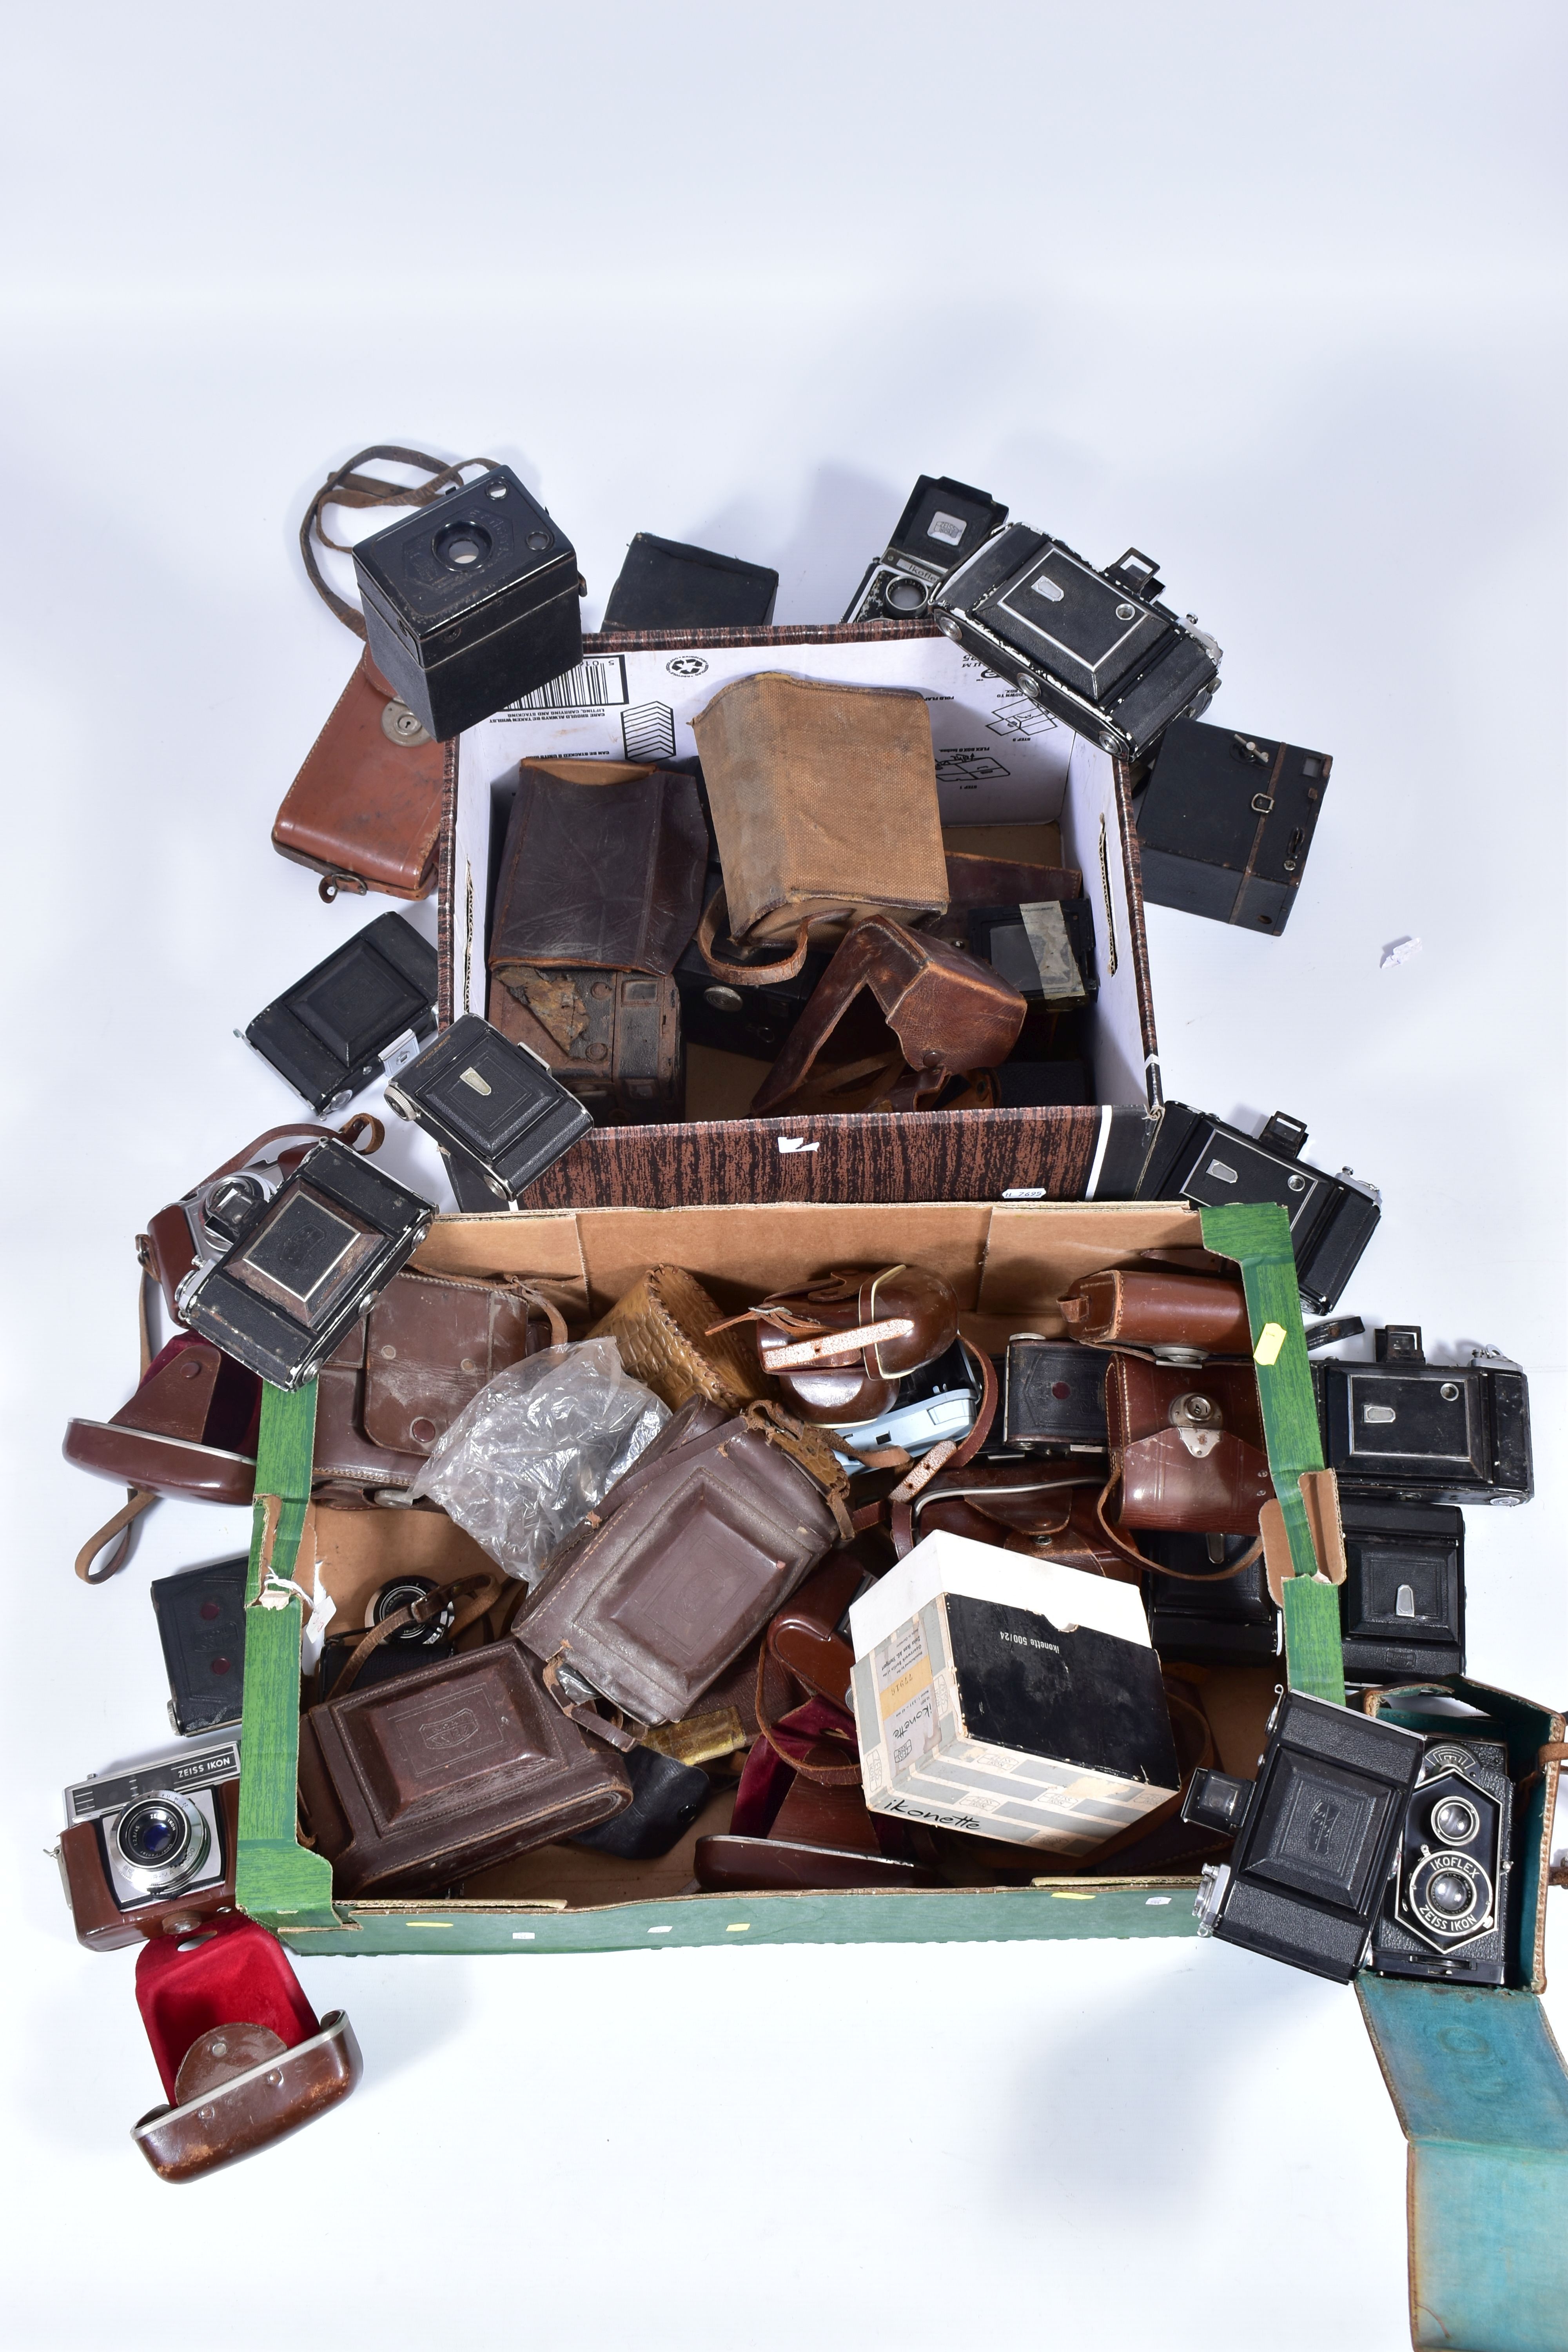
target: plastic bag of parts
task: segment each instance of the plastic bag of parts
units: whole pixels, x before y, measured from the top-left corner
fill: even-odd
[[[572,1534],[671,1417],[666,1405],[624,1371],[615,1339],[598,1339],[546,1349],[503,1370],[476,1395],[434,1447],[414,1486],[414,1497],[429,1496],[508,1573],[533,1585],[552,1551]]]

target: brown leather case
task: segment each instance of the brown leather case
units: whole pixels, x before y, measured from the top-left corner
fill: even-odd
[[[900,1264],[867,1273],[838,1273],[797,1292],[776,1294],[753,1311],[762,1370],[781,1385],[795,1410],[810,1421],[847,1422],[874,1417],[890,1408],[900,1379],[931,1364],[946,1352],[958,1336],[958,1304],[946,1279],[919,1266]],[[843,1348],[826,1348],[811,1365],[780,1368],[776,1360],[784,1349],[873,1328],[879,1323],[901,1319],[914,1326],[910,1334]]]
[[[691,1399],[599,1507],[599,1520],[559,1550],[515,1628],[520,1638],[542,1661],[561,1655],[605,1698],[643,1724],[668,1724],[685,1717],[848,1524],[831,1510],[824,1488],[841,1497],[847,1483],[825,1439],[762,1403],[730,1420],[704,1399]]]
[[[1027,1009],[1022,995],[980,960],[942,940],[918,935],[885,916],[876,916],[854,929],[840,945],[751,1105],[754,1116],[771,1115],[805,1088],[825,1047],[864,991],[897,1042],[890,1060],[900,1059],[916,1076],[890,1097],[894,1108],[909,1108],[938,1091],[951,1075],[994,1067],[1005,1060],[1018,1038]]]
[[[1114,1341],[1153,1348],[1179,1347],[1210,1355],[1251,1357],[1252,1341],[1244,1289],[1241,1282],[1158,1269],[1131,1268],[1098,1272],[1079,1278],[1058,1301],[1070,1338],[1094,1346]]]
[[[334,896],[338,887],[414,901],[435,888],[445,765],[445,746],[427,738],[366,653],[360,661],[279,810],[271,836],[281,856],[319,871],[334,887],[322,887],[322,897]]]
[[[342,1507],[370,1501],[377,1491],[401,1492],[412,1485],[437,1441],[481,1388],[506,1368],[564,1338],[564,1324],[531,1287],[517,1282],[428,1275],[406,1269],[396,1276],[322,1368],[318,1383],[312,1492]]]
[[[538,1666],[510,1636],[464,1654],[326,1701],[302,1715],[298,1780],[302,1816],[318,1850],[332,1862],[334,1892],[349,1897],[392,1886],[408,1894],[443,1888],[473,1872],[611,1818],[629,1804],[632,1789],[624,1769],[609,1748],[582,1733],[545,1693]]]
[[[135,1945],[165,1934],[184,1934],[205,1919],[231,1912],[234,1906],[239,1781],[219,1782],[216,1801],[226,1865],[222,1880],[186,1895],[174,1895],[122,1911],[116,1900],[106,1872],[98,1824],[91,1821],[79,1822],[62,1831],[58,1857],[79,1942],[90,1950],[110,1950]]]
[[[489,958],[492,973],[519,963],[595,967],[668,976],[698,926],[709,842],[697,786],[690,777],[635,764],[564,761],[521,761],[498,881]]]
[[[1188,1367],[1152,1364],[1139,1357],[1117,1355],[1106,1370],[1106,1403],[1113,1479],[1107,1492],[1107,1516],[1121,1528],[1145,1527],[1188,1532],[1257,1536],[1260,1510],[1275,1493],[1268,1465],[1256,1380],[1250,1361],[1244,1365]]]
[[[63,1446],[66,1460],[85,1471],[157,1496],[244,1505],[252,1499],[255,1468],[254,1442],[260,1383],[208,1341],[182,1331],[153,1359],[132,1400],[106,1423],[77,1418],[68,1423]]]
[[[950,910],[979,907],[997,907],[1079,898],[1083,893],[1080,870],[1047,866],[948,848],[945,857]]]
[[[492,1026],[543,1060],[553,1075],[586,1105],[600,1126],[677,1119],[681,1116],[683,1087],[679,995],[673,978],[637,972],[514,964],[490,981],[488,1013]]]
[[[289,2050],[270,2050],[238,2074],[222,2074],[209,2083],[193,2070],[188,2087],[183,2068],[179,2102],[151,2110],[132,2128],[132,2139],[160,2179],[175,2183],[201,2177],[268,2147],[310,2123],[351,2094],[363,2075],[363,2056],[346,2013],[336,2010],[322,2016],[319,2032]],[[230,2028],[226,2039],[232,2042],[252,2029]]]
[[[922,697],[908,690],[844,687],[764,670],[723,687],[693,723],[723,875],[727,929],[737,941],[757,942],[815,930],[818,944],[849,919],[879,911],[916,916],[945,909],[947,884],[929,714]]]

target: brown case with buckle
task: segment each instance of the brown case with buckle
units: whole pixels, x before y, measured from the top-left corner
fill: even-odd
[[[488,1013],[492,1027],[537,1055],[558,1079],[585,1104],[600,1126],[679,1118],[683,1091],[679,998],[674,979],[635,971],[518,964],[490,981]]]
[[[1106,1494],[1116,1500],[1107,1514],[1120,1528],[1155,1528],[1184,1532],[1258,1536],[1260,1511],[1275,1494],[1268,1464],[1256,1379],[1250,1364],[1195,1367],[1152,1364],[1138,1356],[1117,1355],[1106,1373],[1107,1423],[1113,1476]]]
[[[803,957],[807,938],[822,945],[849,920],[880,911],[917,918],[946,910],[948,892],[929,712],[921,695],[905,689],[845,687],[763,670],[723,687],[693,722],[724,879],[724,927],[736,940],[750,944],[793,938]],[[725,965],[724,975],[754,985],[760,972]]]
[[[817,1069],[819,1056],[863,992],[884,1022],[892,1040],[856,1037],[857,1047],[882,1055],[894,1083],[890,1099],[895,1108],[915,1108],[923,1097],[933,1097],[951,1076],[995,1067],[1005,1060],[1018,1038],[1027,1010],[1024,997],[982,961],[936,938],[918,935],[883,915],[858,924],[840,945],[751,1105],[754,1115],[771,1114],[802,1094],[816,1073],[818,1090],[831,1086],[831,1072]],[[846,1080],[863,1067],[858,1059],[839,1071]],[[900,1061],[911,1076],[895,1078]]]
[[[697,787],[691,777],[633,763],[560,760],[521,762],[498,882],[488,961],[492,974],[520,964],[582,966],[668,976],[698,926],[709,841]]]
[[[1205,1355],[1250,1357],[1252,1345],[1244,1289],[1241,1282],[1154,1267],[1096,1272],[1073,1283],[1058,1303],[1071,1339],[1099,1347],[1111,1342],[1154,1348],[1177,1347]]]
[[[522,1282],[425,1274],[407,1269],[396,1276],[323,1366],[319,1376],[312,1490],[317,1498],[347,1508],[372,1502],[380,1490],[400,1496],[413,1484],[434,1445],[480,1389],[502,1370],[565,1337],[565,1323],[540,1293]]]
[[[826,1494],[841,1501],[847,1481],[823,1436],[763,1403],[732,1419],[702,1398],[685,1404],[601,1505],[593,1524],[557,1552],[515,1631],[542,1661],[561,1656],[608,1701],[643,1724],[670,1724],[688,1715],[848,1524],[830,1507]]]
[[[446,1888],[467,1874],[609,1819],[631,1802],[630,1781],[612,1749],[581,1731],[547,1696],[538,1666],[509,1636],[454,1658],[325,1701],[304,1713],[300,1727],[299,1783],[301,1813],[317,1850],[331,1861],[335,1893],[351,1897],[392,1885],[409,1893]]]
[[[322,896],[331,898],[340,887],[411,901],[427,896],[436,885],[446,757],[444,745],[430,740],[365,652],[279,808],[272,834],[273,846],[283,856],[324,876]]]

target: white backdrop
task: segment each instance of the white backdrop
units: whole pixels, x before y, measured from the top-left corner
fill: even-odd
[[[1547,7],[929,5],[362,7],[284,1],[263,13],[86,5],[13,20],[5,150],[4,699],[11,854],[6,1266],[10,1571],[6,1621],[10,2341],[30,2347],[506,2342],[680,2348],[1023,2341],[1393,2352],[1405,2342],[1403,2144],[1350,1991],[1199,1943],[688,1952],[523,1963],[319,1960],[301,1969],[317,2006],[348,2005],[368,2056],[363,2090],[322,2128],[172,2203],[124,2136],[158,2090],[132,2000],[132,1958],[77,1948],[49,1861],[62,1784],[159,1738],[164,1697],[148,1578],[243,1545],[244,1516],[161,1506],[128,1572],[101,1592],[75,1583],[70,1556],[114,1497],[59,1461],[65,1420],[117,1410],[133,1381],[132,1234],[235,1144],[295,1106],[231,1032],[369,914],[270,852],[275,807],[349,671],[354,648],[303,583],[293,532],[325,467],[374,439],[511,461],[574,537],[598,613],[630,533],[643,528],[777,565],[781,621],[835,619],[921,468],[973,480],[1101,562],[1135,541],[1226,648],[1218,718],[1332,751],[1335,773],[1297,913],[1281,942],[1152,909],[1149,927],[1167,1090],[1226,1116],[1300,1115],[1314,1159],[1379,1182],[1386,1215],[1344,1307],[1425,1325],[1429,1349],[1491,1339],[1531,1374],[1539,1499],[1468,1519],[1472,1670],[1545,1700],[1568,1697],[1563,1582],[1562,479],[1560,14]],[[1410,933],[1424,952],[1380,971],[1382,946]]]

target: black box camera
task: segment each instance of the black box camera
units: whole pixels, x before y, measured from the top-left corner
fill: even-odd
[[[1284,930],[1295,902],[1331,766],[1330,755],[1179,718],[1171,723],[1160,744],[1150,777],[1134,802],[1144,900],[1277,936]]]
[[[175,1730],[188,1738],[239,1722],[242,1712],[246,1627],[245,1599],[249,1559],[243,1554],[153,1580],[150,1588],[171,1688],[170,1718]]]
[[[1024,525],[1011,523],[990,539],[933,593],[932,609],[937,626],[1037,704],[1123,762],[1142,764],[1173,719],[1200,716],[1217,689],[1220,649],[1215,641],[1158,601],[1163,590],[1153,562],[1133,548],[1101,572],[1064,544]]]
[[[595,1124],[585,1103],[553,1078],[542,1061],[476,1014],[466,1014],[387,1086],[387,1103],[429,1132],[449,1155],[466,1160],[476,1167],[492,1198],[508,1206]]]
[[[234,1185],[226,1234],[221,1230],[221,1213],[209,1199],[204,1222],[228,1246],[180,1290],[181,1311],[187,1325],[251,1370],[286,1391],[308,1380],[413,1253],[435,1214],[430,1204],[388,1178],[345,1144],[331,1139],[319,1144],[269,1196]]]
[[[1533,1493],[1528,1384],[1522,1370],[1493,1350],[1476,1349],[1465,1365],[1427,1364],[1419,1327],[1390,1326],[1375,1334],[1375,1362],[1325,1359],[1313,1366],[1326,1465],[1338,1475],[1342,1496],[1353,1501],[1375,1497],[1447,1505],[1524,1503]]]
[[[261,1012],[245,1031],[246,1039],[321,1116],[342,1107],[384,1071],[401,1066],[435,1031],[438,963],[435,951],[405,918],[390,912],[378,918]]]
[[[638,631],[764,627],[772,623],[779,580],[776,570],[641,532],[635,535],[605,608],[603,628]]]
[[[910,619],[927,612],[933,592],[959,563],[966,561],[1005,520],[1007,509],[984,491],[946,478],[921,476],[883,555],[869,565],[844,616],[845,623]]]
[[[447,740],[573,668],[582,659],[581,583],[574,548],[509,467],[499,467],[356,545],[354,558],[371,658],[430,736]]]
[[[1282,1645],[1281,1617],[1268,1591],[1265,1565],[1261,1559],[1231,1573],[1209,1557],[1207,1538],[1168,1530],[1146,1530],[1142,1537],[1142,1547],[1172,1574],[1147,1574],[1142,1582],[1152,1643],[1162,1660],[1215,1666],[1269,1665],[1279,1656]],[[1249,1547],[1245,1538],[1234,1538],[1236,1557]],[[1217,1538],[1222,1552],[1227,1548],[1226,1538]]]
[[[1381,1196],[1375,1188],[1354,1178],[1348,1169],[1334,1177],[1300,1159],[1308,1130],[1300,1121],[1277,1111],[1256,1138],[1182,1103],[1167,1103],[1161,1115],[1131,1197],[1142,1199],[1186,1199],[1201,1206],[1276,1203],[1287,1212],[1301,1297],[1317,1314],[1335,1306],[1380,1220]]]

